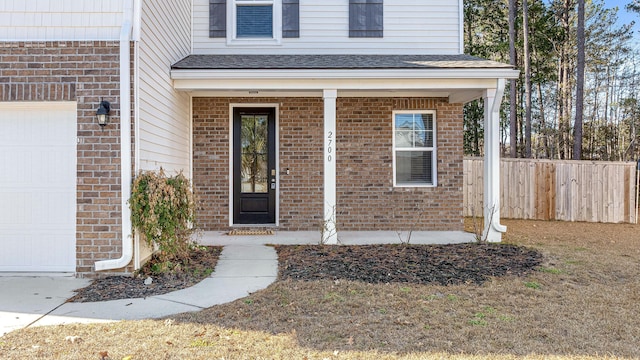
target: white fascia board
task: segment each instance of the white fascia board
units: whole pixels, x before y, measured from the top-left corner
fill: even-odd
[[[323,97],[323,90],[298,90],[294,91],[274,90],[202,90],[190,92],[193,97],[244,97],[261,98],[284,97],[292,98],[301,97]],[[418,97],[423,98],[427,97],[436,98],[445,98],[451,96],[451,91],[443,90],[403,90],[399,91],[394,89],[380,89],[378,90],[338,90],[338,97],[360,97],[364,98],[375,97]],[[477,97],[481,96],[482,90],[474,90],[474,96]]]
[[[454,79],[450,78],[432,79],[401,78],[381,79],[319,79],[315,78],[299,79],[262,79],[258,78],[248,79],[226,79],[208,78],[206,79],[188,79],[174,80],[174,89],[185,91],[224,91],[235,90],[256,91],[271,90],[298,91],[319,90],[331,88],[341,91],[352,90],[356,91],[379,90],[424,90],[445,91],[468,89],[480,89],[495,88],[496,78],[468,78]]]
[[[280,69],[258,70],[254,69],[240,70],[205,70],[175,69],[171,71],[171,79],[176,80],[189,80],[212,79],[218,80],[233,79],[306,79],[427,79],[496,79],[500,78],[507,79],[518,78],[519,71],[511,69],[486,69],[470,68],[458,69],[450,69],[361,69],[324,69],[320,70],[314,69]]]

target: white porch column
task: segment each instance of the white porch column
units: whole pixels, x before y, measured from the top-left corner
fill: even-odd
[[[337,90],[323,90],[324,108],[324,213],[322,235],[322,242],[326,244],[338,244],[336,224],[336,106]]]
[[[500,129],[499,124],[499,115],[500,107],[504,93],[505,83],[505,79],[498,79],[496,88],[484,90],[484,109],[485,113],[484,142],[485,153],[484,162],[484,228],[481,239],[491,242],[500,242],[502,233],[506,232],[506,227],[500,224],[500,152],[499,145],[500,141],[499,134]]]

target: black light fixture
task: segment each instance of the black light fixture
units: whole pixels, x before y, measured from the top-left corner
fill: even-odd
[[[107,125],[109,118],[110,107],[110,103],[106,100],[102,100],[100,103],[99,109],[97,110],[96,115],[97,121],[99,125],[103,128]]]

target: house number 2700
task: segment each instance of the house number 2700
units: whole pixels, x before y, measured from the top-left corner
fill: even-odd
[[[327,155],[327,161],[330,162],[332,161],[333,157],[332,153],[333,151],[333,133],[332,131],[328,131],[327,136],[327,145],[326,149]]]

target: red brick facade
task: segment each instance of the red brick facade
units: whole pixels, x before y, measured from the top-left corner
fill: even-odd
[[[339,230],[462,230],[463,183],[462,104],[450,104],[444,99],[380,98],[337,98],[337,225]],[[319,98],[193,98],[194,133],[194,183],[201,205],[197,226],[205,230],[225,230],[229,227],[229,104],[252,103],[279,104],[279,157],[280,175],[279,230],[319,230],[323,214],[323,100]],[[393,187],[392,114],[393,110],[436,110],[438,187],[407,188]]]
[[[77,151],[77,172],[76,269],[78,276],[92,274],[94,261],[119,258],[121,251],[121,200],[120,171],[120,129],[119,42],[105,41],[64,41],[60,42],[20,42],[0,43],[0,101],[77,101],[77,121],[78,140]],[[95,113],[102,98],[112,104],[110,123],[102,130],[95,121]]]
[[[280,228],[284,230],[308,230],[318,228],[322,218],[323,165],[322,148],[322,134],[323,100],[318,98],[293,98],[281,99],[263,98],[259,100],[242,98],[193,98],[194,174],[193,180],[201,208],[198,213],[198,227],[207,230],[222,230],[229,227],[229,104],[252,103],[279,104],[279,120],[280,204]],[[286,168],[290,169],[290,174],[286,175]]]
[[[337,226],[339,230],[462,230],[462,187],[463,183],[462,104],[450,104],[444,99],[383,98],[337,98]],[[117,258],[121,255],[121,209],[119,43],[106,41],[65,41],[59,42],[22,42],[0,43],[0,101],[77,101],[77,172],[76,271],[79,276],[94,276],[93,267],[96,261]],[[279,230],[319,230],[323,217],[323,99],[317,98],[193,98],[193,181],[200,203],[198,227],[204,230],[227,230],[229,226],[229,104],[278,104],[279,158]],[[393,188],[392,114],[394,110],[436,110],[438,187]],[[96,123],[95,113],[102,98],[112,104],[111,123],[102,130]],[[125,272],[133,270],[130,265]]]

